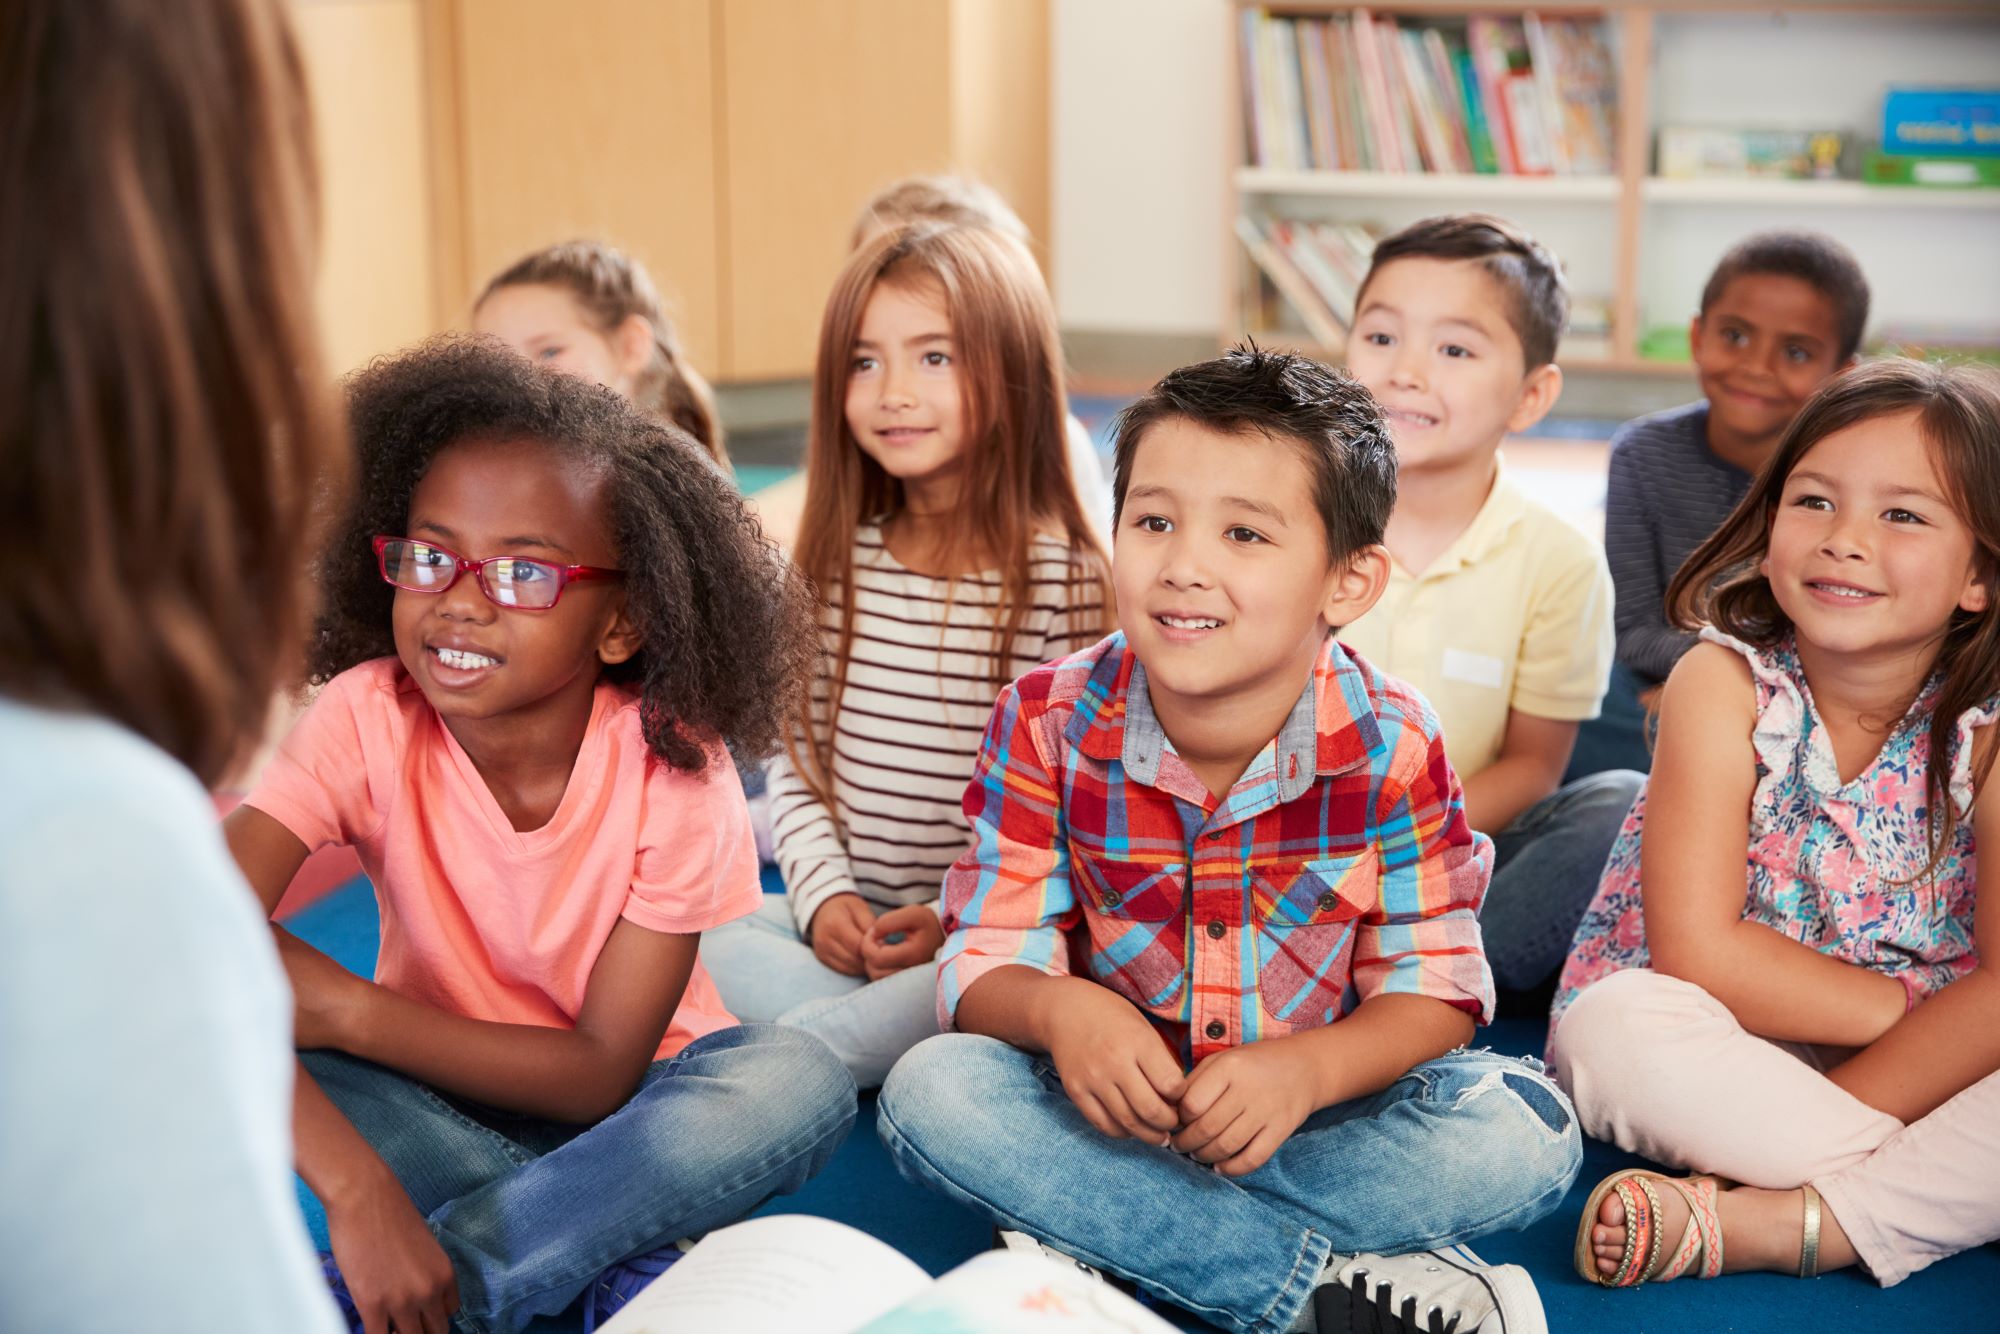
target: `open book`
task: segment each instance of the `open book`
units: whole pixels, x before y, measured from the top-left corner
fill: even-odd
[[[976,1334],[1114,1334],[1174,1334],[1174,1328],[1116,1289],[1071,1266],[1019,1252],[983,1253],[936,1280],[891,1247],[847,1225],[803,1214],[759,1217],[711,1233],[602,1326],[599,1334]]]

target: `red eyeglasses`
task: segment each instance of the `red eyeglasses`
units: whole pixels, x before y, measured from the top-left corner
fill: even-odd
[[[622,579],[624,571],[580,565],[565,566],[531,558],[503,555],[474,560],[425,541],[378,534],[372,543],[384,581],[402,590],[441,595],[464,573],[473,572],[486,598],[500,607],[523,610],[546,610],[555,606],[568,583],[583,581],[613,581]]]

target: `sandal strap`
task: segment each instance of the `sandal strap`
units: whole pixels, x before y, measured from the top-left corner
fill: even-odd
[[[1597,1275],[1597,1281],[1607,1287],[1636,1286],[1646,1280],[1646,1265],[1634,1264],[1643,1240],[1649,1241],[1654,1231],[1656,1198],[1640,1177],[1635,1174],[1617,1179],[1612,1188],[1623,1206],[1625,1218],[1625,1241],[1619,1265],[1610,1276]],[[1644,1193],[1643,1198],[1634,1187],[1635,1183]]]
[[[1806,1183],[1803,1187],[1804,1208],[1801,1249],[1798,1277],[1808,1279],[1817,1277],[1818,1273],[1821,1215],[1821,1200],[1819,1194],[1812,1185]]]
[[[1721,1272],[1723,1245],[1715,1202],[1716,1182],[1711,1178],[1696,1177],[1685,1181],[1662,1177],[1663,1182],[1682,1197],[1689,1209],[1689,1218],[1668,1267],[1655,1275],[1656,1281],[1669,1281],[1683,1276],[1700,1261],[1697,1276],[1704,1279],[1714,1277]]]

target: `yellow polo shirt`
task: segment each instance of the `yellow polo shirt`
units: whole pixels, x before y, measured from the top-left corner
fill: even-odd
[[[1614,658],[1613,583],[1600,545],[1518,489],[1501,464],[1485,503],[1456,541],[1419,575],[1393,562],[1385,593],[1369,613],[1342,629],[1337,637],[1380,669],[1418,687],[1439,715],[1448,759],[1462,778],[1478,772],[1498,758],[1510,708],[1551,720],[1580,721],[1598,716]]]

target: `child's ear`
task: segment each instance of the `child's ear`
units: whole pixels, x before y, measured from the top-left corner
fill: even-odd
[[[651,322],[641,315],[635,313],[626,317],[613,331],[612,343],[620,372],[629,378],[636,377],[646,366],[653,354],[655,335]]]
[[[1391,558],[1386,546],[1378,543],[1364,547],[1349,556],[1331,580],[1321,614],[1327,626],[1337,629],[1358,619],[1373,607],[1385,590],[1390,574]]]
[[[643,647],[643,636],[624,599],[620,598],[616,612],[600,637],[597,654],[601,662],[607,665],[615,665],[628,661]]]
[[[1699,347],[1702,335],[1703,317],[1701,313],[1696,313],[1690,320],[1688,334],[1690,352]]]
[[[1985,612],[1991,604],[1991,591],[1987,582],[1976,575],[1969,578],[1958,602],[1959,610],[1975,614]]]
[[[1505,429],[1508,434],[1518,433],[1532,427],[1546,415],[1560,397],[1563,379],[1559,366],[1552,362],[1536,368],[1528,373],[1515,409],[1509,418]]]

